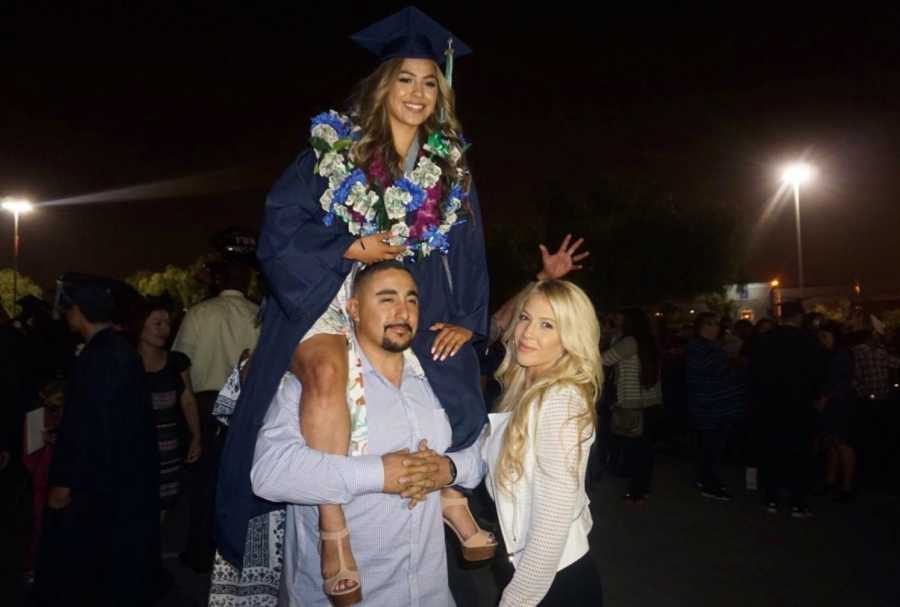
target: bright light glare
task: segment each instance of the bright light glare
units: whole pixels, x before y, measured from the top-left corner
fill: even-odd
[[[33,206],[27,199],[5,198],[2,203],[2,208],[7,211],[17,214],[29,212],[33,210]]]
[[[782,174],[783,181],[796,186],[802,185],[809,182],[815,177],[816,171],[812,166],[805,163],[796,163],[785,168]]]

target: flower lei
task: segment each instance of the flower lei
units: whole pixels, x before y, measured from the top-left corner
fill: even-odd
[[[463,169],[458,169],[447,196],[442,200],[442,170],[434,161],[434,157],[447,158],[456,165],[464,150],[439,133],[433,133],[428,139],[414,169],[388,185],[387,171],[376,160],[369,169],[372,180],[350,160],[350,149],[360,137],[360,128],[352,124],[349,117],[332,110],[312,118],[310,143],[315,152],[317,160],[314,172],[328,180],[328,186],[320,198],[320,203],[326,214],[323,219],[324,225],[332,225],[336,218],[345,223],[350,234],[363,236],[384,231],[392,232],[391,244],[407,246],[404,256],[416,256],[420,260],[436,250],[445,255],[449,249],[448,235],[452,227],[466,221],[462,203],[468,193],[462,190]]]

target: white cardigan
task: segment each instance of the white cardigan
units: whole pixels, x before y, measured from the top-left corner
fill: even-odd
[[[588,551],[588,535],[593,524],[584,483],[589,450],[595,438],[593,428],[589,439],[579,444],[577,425],[571,418],[585,411],[587,406],[581,393],[570,384],[548,389],[540,410],[532,405],[529,420],[531,443],[525,451],[522,477],[515,483],[511,497],[496,486],[497,463],[504,432],[511,413],[490,414],[490,432],[483,443],[482,454],[488,465],[487,487],[496,504],[501,529],[510,558],[516,569],[513,579],[504,591],[500,606],[526,607],[538,604],[547,593],[557,572],[578,560]],[[580,457],[577,470],[573,468],[580,450]]]

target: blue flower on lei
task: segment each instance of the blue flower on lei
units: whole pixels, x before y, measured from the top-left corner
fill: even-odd
[[[436,227],[428,227],[423,234],[423,239],[426,244],[433,249],[445,254],[449,251],[449,241],[446,235],[439,232]]]
[[[406,206],[407,212],[413,212],[420,208],[427,198],[427,192],[422,188],[405,177],[395,183],[394,185],[405,192],[410,194],[411,198],[410,202]]]
[[[363,171],[359,169],[355,169],[346,177],[335,191],[333,198],[333,203],[342,204],[346,201],[352,188],[356,183],[360,183],[366,185],[367,182],[366,177]]]
[[[337,134],[339,139],[343,139],[350,138],[353,133],[351,131],[348,123],[346,123],[337,116],[328,112],[322,112],[311,119],[311,128],[321,124],[327,125],[333,128]]]

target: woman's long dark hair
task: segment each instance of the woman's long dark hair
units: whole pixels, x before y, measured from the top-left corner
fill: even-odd
[[[630,308],[619,311],[623,315],[622,338],[631,337],[636,340],[638,348],[638,356],[641,368],[640,375],[640,381],[643,388],[649,389],[658,383],[660,374],[659,351],[657,341],[651,329],[649,320],[644,311],[636,308]]]

